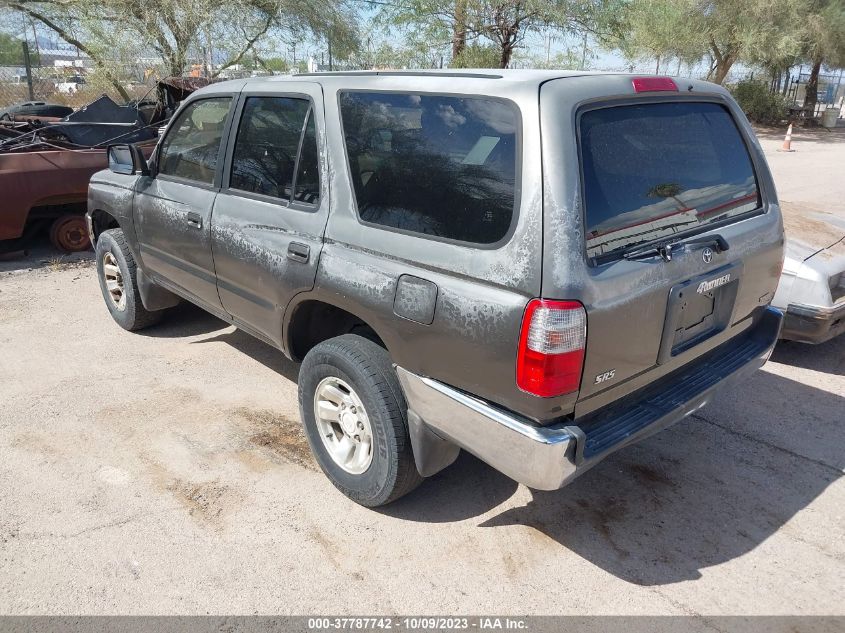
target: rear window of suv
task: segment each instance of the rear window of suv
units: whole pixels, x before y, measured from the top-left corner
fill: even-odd
[[[395,229],[440,238],[478,244],[492,244],[504,239],[513,219],[516,197],[519,112],[513,103],[497,98],[378,92],[346,92],[341,94],[340,105],[346,146],[359,217],[362,221]]]
[[[678,233],[688,233],[708,224],[725,220],[752,211],[760,206],[760,197],[753,167],[747,148],[728,110],[717,103],[674,102],[616,106],[585,111],[580,118],[580,138],[584,184],[587,255],[600,261],[610,254],[623,252],[628,248],[650,242],[668,240]]]

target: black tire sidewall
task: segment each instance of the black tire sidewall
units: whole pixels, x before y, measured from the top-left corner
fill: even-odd
[[[304,364],[299,379],[299,404],[307,438],[319,465],[333,484],[345,494],[362,505],[373,506],[382,504],[391,494],[398,476],[397,443],[389,409],[384,401],[384,396],[378,389],[371,378],[365,374],[357,364],[343,355],[315,349],[314,357]],[[342,379],[354,389],[364,405],[374,436],[374,450],[372,462],[368,470],[359,475],[348,473],[335,463],[325,447],[317,429],[313,400],[316,388],[320,381],[330,376]]]
[[[97,241],[95,252],[98,277],[102,295],[108,309],[115,321],[123,328],[129,330],[134,327],[136,307],[133,284],[134,280],[130,272],[128,264],[120,246],[109,232],[104,232]],[[104,264],[103,259],[106,253],[111,253],[118,264],[124,284],[124,292],[126,303],[123,310],[119,310],[114,304],[107,289],[104,274]]]

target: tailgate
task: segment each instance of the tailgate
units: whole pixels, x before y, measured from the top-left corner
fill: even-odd
[[[576,416],[605,405],[681,367],[746,329],[772,298],[782,261],[782,231],[776,206],[769,209],[773,195],[765,162],[729,99],[720,94],[698,94],[694,87],[710,85],[693,82],[686,94],[634,94],[630,78],[613,78],[608,90],[624,87],[626,92],[576,108],[574,131],[582,209],[546,204],[547,227],[573,220],[564,216],[581,213],[579,230],[556,240],[554,230],[545,241],[545,261],[551,264],[544,278],[543,295],[548,298],[578,298],[587,310],[587,344]],[[547,83],[541,91],[541,111],[560,106],[561,91],[548,89],[557,82]],[[563,266],[560,250],[566,249],[568,256]]]

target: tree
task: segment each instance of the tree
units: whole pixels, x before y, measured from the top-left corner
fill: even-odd
[[[623,11],[624,36],[619,39],[618,47],[628,59],[655,60],[655,74],[660,73],[661,65],[665,66],[669,61],[675,59],[686,62],[697,62],[704,56],[705,43],[700,34],[689,28],[689,24],[697,9],[695,0],[652,0],[632,2],[626,5]]]
[[[391,3],[382,10],[381,17],[386,23],[397,25],[434,47],[440,47],[451,44],[452,62],[461,65],[460,56],[468,45],[480,38],[494,45],[499,53],[494,65],[504,68],[509,65],[515,51],[529,34],[551,28],[567,33],[589,33],[604,39],[615,25],[614,10],[622,5],[622,0],[409,0],[400,4]],[[474,57],[482,49],[478,49],[471,52]]]
[[[802,16],[800,37],[803,55],[811,65],[810,75],[805,91],[804,107],[814,112],[818,101],[818,79],[823,63],[832,66],[845,66],[845,4],[840,0],[813,0],[806,5],[806,14]]]
[[[438,67],[442,58],[439,50],[419,41],[411,41],[402,46],[394,46],[387,42],[383,42],[358,60],[358,65],[364,69],[429,68],[434,68]]]
[[[133,45],[137,56],[151,49],[161,61],[167,74],[182,75],[191,60],[201,61],[208,75],[215,76],[228,66],[238,64],[253,51],[258,41],[273,31],[280,37],[300,39],[308,35],[324,36],[329,33],[336,51],[347,51],[355,47],[357,39],[351,11],[337,1],[314,3],[304,0],[231,0],[223,4],[217,0],[111,0],[105,3],[95,0],[0,0],[0,5],[22,12],[90,56],[97,66],[112,74],[114,51]],[[211,69],[215,58],[223,58],[228,61],[220,68]],[[125,93],[115,76],[113,84],[125,98]]]
[[[452,59],[450,66],[454,68],[489,68],[497,66],[500,60],[500,53],[497,47],[491,44],[482,44],[474,42],[463,47],[458,55]]]
[[[794,25],[797,19],[797,0],[711,0],[702,4],[692,25],[707,36],[712,63],[708,78],[719,84],[723,83],[734,63],[743,60],[751,63],[784,57],[795,51]]]
[[[18,66],[24,64],[24,58],[22,45],[23,41],[8,34],[0,32],[0,66]],[[39,65],[39,60],[37,51],[30,49],[30,60],[32,65]]]
[[[724,82],[734,64],[739,61],[755,64],[771,62],[773,66],[797,51],[797,41],[794,34],[794,26],[797,22],[798,8],[803,0],[632,0],[623,12],[624,36],[617,45],[628,55],[634,57],[649,57],[659,60],[655,67],[659,71],[660,61],[668,57],[690,62],[697,61],[706,56],[711,60],[707,79],[720,84]]]
[[[415,53],[411,57],[433,58],[448,54],[451,50],[451,59],[457,59],[469,41],[475,38],[476,34],[469,32],[467,25],[467,16],[468,4],[475,0],[405,0],[397,3],[384,3],[377,17],[377,23],[386,29],[398,27],[406,39],[402,51]],[[382,52],[398,52],[397,48],[387,45]],[[405,58],[409,56],[402,53],[401,57]]]
[[[499,50],[498,66],[503,69],[508,67],[516,47],[520,45],[528,33],[543,26],[547,26],[560,18],[562,24],[566,19],[564,15],[566,9],[559,3],[540,0],[476,0],[471,4],[469,22],[472,26],[473,31],[492,41]]]
[[[452,26],[452,59],[455,60],[463,53],[467,43],[467,8],[468,0],[455,0],[453,6],[454,6]]]
[[[0,8],[9,9],[19,12],[34,20],[53,32],[66,42],[74,46],[81,52],[91,58],[95,65],[112,84],[115,89],[123,99],[129,101],[129,95],[110,69],[104,58],[97,54],[95,50],[88,46],[75,35],[71,5],[74,0],[53,0],[42,2],[31,2],[27,0],[8,1],[0,0]]]
[[[508,67],[515,51],[529,34],[553,30],[566,34],[591,35],[600,42],[618,39],[620,21],[618,17],[624,4],[621,0],[468,0],[468,29],[493,42],[500,51],[499,67],[504,68]]]
[[[290,67],[289,63],[285,59],[277,57],[273,57],[260,60],[263,67],[272,72],[287,72]]]

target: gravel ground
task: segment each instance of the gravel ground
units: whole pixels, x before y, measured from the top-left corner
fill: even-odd
[[[58,259],[42,248],[28,258],[0,265],[0,614],[440,613],[445,614],[843,614],[845,565],[845,415],[845,336],[819,348],[782,343],[766,368],[701,412],[639,445],[621,451],[560,492],[531,492],[467,455],[405,499],[378,511],[362,509],[341,496],[315,468],[299,426],[295,382],[297,367],[268,346],[188,305],[173,311],[162,325],[140,334],[127,334],[112,322],[101,300],[90,256]],[[812,159],[811,141],[794,154],[775,159],[788,172]],[[827,173],[825,197],[844,186]],[[843,165],[845,144],[831,146]],[[803,184],[790,199],[802,201]]]

